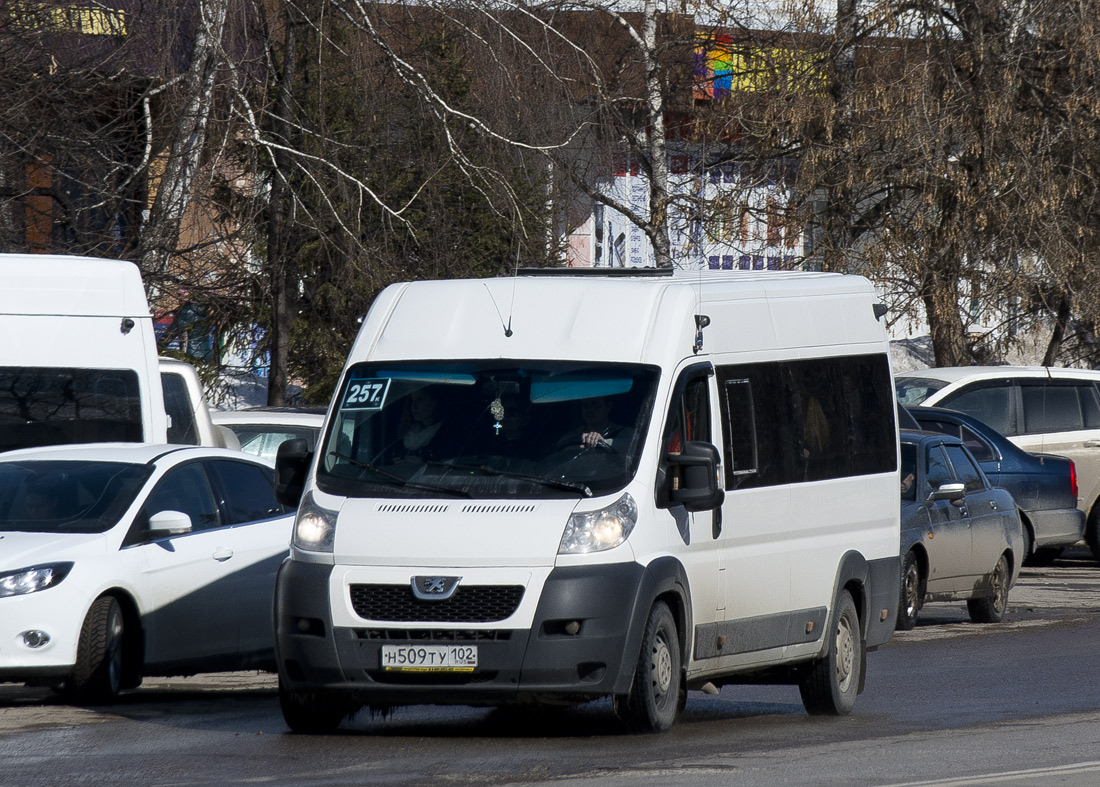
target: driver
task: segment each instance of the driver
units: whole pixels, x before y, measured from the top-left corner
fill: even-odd
[[[580,401],[580,413],[582,425],[580,439],[580,446],[584,448],[605,447],[609,448],[614,447],[616,439],[621,443],[628,441],[629,436],[624,427],[615,424],[610,420],[611,404],[608,398],[603,396],[584,399]]]

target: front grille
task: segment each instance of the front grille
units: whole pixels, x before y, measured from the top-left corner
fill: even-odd
[[[410,622],[460,622],[477,623],[499,621],[510,617],[518,607],[524,592],[524,586],[487,585],[483,586],[460,586],[450,598],[438,601],[417,599],[407,585],[354,584],[349,587],[353,610],[362,618],[372,620]]]
[[[379,640],[401,642],[430,642],[435,643],[505,641],[510,640],[513,632],[509,630],[483,629],[462,630],[456,629],[439,630],[425,629],[405,629],[388,628],[384,629],[355,629],[355,636],[362,640]]]

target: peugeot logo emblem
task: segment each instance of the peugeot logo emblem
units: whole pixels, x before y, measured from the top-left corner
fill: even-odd
[[[411,589],[414,596],[418,599],[436,601],[446,600],[453,596],[461,580],[461,577],[451,576],[413,576],[411,582]]]

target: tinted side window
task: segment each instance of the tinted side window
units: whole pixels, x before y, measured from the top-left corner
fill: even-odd
[[[1100,401],[1098,401],[1098,392],[1095,384],[1084,384],[1077,386],[1080,398],[1085,428],[1100,428]]]
[[[1016,411],[1015,386],[1010,383],[979,387],[970,387],[936,405],[967,413],[984,422],[1003,435],[1010,436],[1018,434]]]
[[[896,468],[896,428],[891,380],[886,356],[866,355],[719,367],[718,374],[719,388],[722,392],[723,424],[727,489],[821,480],[890,471]]]
[[[214,460],[207,463],[216,483],[218,494],[224,506],[227,519],[226,524],[232,525],[268,519],[282,514],[284,510],[274,497],[273,484],[273,475],[265,468],[245,462],[226,460]]]
[[[1048,385],[1029,385],[1022,387],[1026,433],[1035,434],[1077,430],[1084,428],[1084,419],[1078,386],[1068,385],[1046,384]],[[1082,387],[1085,393],[1092,393],[1087,387]]]
[[[170,373],[162,373],[161,377],[165,404],[165,409],[170,421],[167,433],[168,442],[176,444],[197,445],[198,441],[195,419],[186,387],[186,383],[181,375]]]
[[[979,469],[974,463],[962,447],[949,445],[944,446],[954,468],[957,478],[964,483],[968,492],[980,491],[986,486]]]
[[[159,481],[147,500],[142,513],[145,518],[162,511],[171,510],[187,513],[191,519],[192,529],[196,531],[215,528],[221,524],[217,507],[208,481],[199,462],[178,466],[170,471]]]

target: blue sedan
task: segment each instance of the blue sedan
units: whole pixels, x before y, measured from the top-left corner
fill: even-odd
[[[992,484],[1010,491],[1019,509],[1024,526],[1028,563],[1037,565],[1048,563],[1059,555],[1064,547],[1073,545],[1084,537],[1085,514],[1077,508],[1078,485],[1075,465],[1071,459],[1054,455],[1030,453],[1020,448],[994,429],[973,416],[949,409],[930,407],[912,407],[907,409],[923,430],[939,432],[959,438],[976,458]]]

